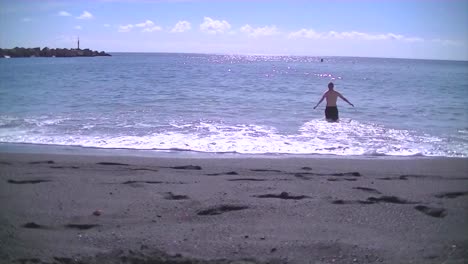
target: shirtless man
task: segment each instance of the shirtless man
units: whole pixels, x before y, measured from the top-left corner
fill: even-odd
[[[314,109],[326,98],[327,103],[325,111],[325,116],[327,121],[330,121],[335,122],[339,120],[337,105],[337,98],[339,97],[349,104],[354,107],[355,106],[351,103],[343,96],[338,92],[334,90],[334,85],[331,81],[328,85],[328,91],[326,91],[320,100],[314,108]]]

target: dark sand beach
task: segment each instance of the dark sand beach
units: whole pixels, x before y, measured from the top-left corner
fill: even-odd
[[[0,153],[0,263],[7,263],[464,263],[468,263],[468,161],[461,158],[414,158],[256,157],[174,158]]]

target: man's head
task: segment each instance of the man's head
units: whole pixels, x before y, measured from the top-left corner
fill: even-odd
[[[328,85],[328,87],[331,91],[334,87],[334,85],[331,81]]]

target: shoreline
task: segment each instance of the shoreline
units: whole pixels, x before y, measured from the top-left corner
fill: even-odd
[[[468,161],[458,158],[367,159],[323,157],[254,158],[242,156],[225,158],[179,156],[159,157],[34,153],[12,153],[1,151],[0,156],[0,224],[5,227],[0,232],[0,258],[10,263],[129,263],[149,263],[173,263],[178,260],[187,263],[431,263],[464,263],[468,258],[468,240],[465,235],[468,227]]]
[[[327,154],[301,154],[279,153],[248,153],[226,152],[206,152],[190,150],[166,149],[143,149],[121,148],[109,148],[91,147],[72,145],[59,145],[28,143],[20,143],[0,142],[0,153],[39,153],[54,154],[77,155],[118,156],[139,157],[151,157],[156,158],[160,157],[179,158],[256,158],[260,159],[267,158],[275,158],[279,159],[286,158],[302,158],[319,159],[323,158],[348,159],[388,159],[392,160],[435,159],[468,159],[468,157],[448,156],[438,156],[410,155],[388,155],[384,154],[372,155],[349,155]]]

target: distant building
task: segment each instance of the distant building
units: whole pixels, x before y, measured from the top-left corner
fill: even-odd
[[[78,36],[77,43],[77,49],[80,50],[80,43],[79,38]]]

